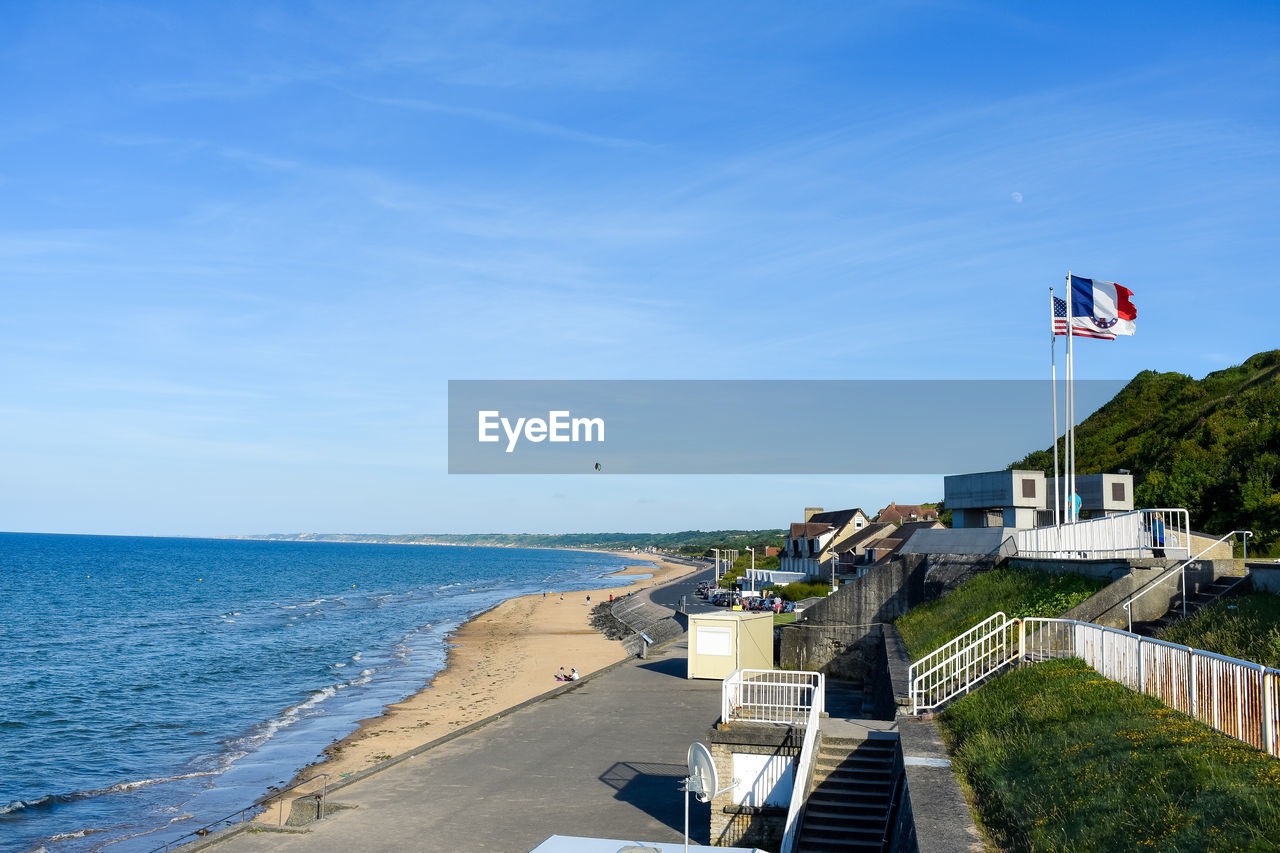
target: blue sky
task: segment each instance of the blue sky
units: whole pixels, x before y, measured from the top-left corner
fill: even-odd
[[[1040,378],[1047,374],[1047,291],[1068,269],[1130,286],[1140,311],[1135,338],[1080,346],[1079,376],[1117,379],[1147,368],[1201,375],[1280,344],[1274,331],[1280,200],[1280,7],[1273,3],[712,3],[324,3],[65,3],[0,7],[0,389],[0,530],[208,535],[280,531],[415,532],[634,530],[783,526],[807,505],[876,507],[940,497],[941,477],[451,477],[446,474],[445,390],[448,379]]]

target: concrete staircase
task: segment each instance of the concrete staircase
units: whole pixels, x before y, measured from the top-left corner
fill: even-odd
[[[825,710],[829,717],[848,719],[860,719],[867,717],[866,710],[871,700],[866,691],[864,683],[860,681],[842,681],[828,678],[826,682],[825,701]]]
[[[864,853],[883,851],[889,834],[894,791],[899,782],[895,757],[898,746],[896,740],[824,737],[815,763],[814,776],[803,817],[797,848],[800,853]]]
[[[1201,609],[1215,602],[1238,587],[1245,578],[1239,575],[1215,573],[1213,581],[1208,584],[1201,584],[1197,590],[1188,592],[1185,617],[1183,612],[1181,592],[1174,596],[1167,612],[1156,620],[1135,623],[1134,632],[1152,637],[1165,627],[1193,615]]]

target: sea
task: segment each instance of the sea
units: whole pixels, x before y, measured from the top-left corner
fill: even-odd
[[[148,852],[214,821],[234,816],[318,758],[325,747],[355,730],[358,722],[421,690],[446,663],[447,635],[464,621],[512,597],[538,592],[591,590],[617,584],[604,578],[637,558],[565,550],[312,542],[151,538],[0,533],[0,852],[9,853]]]

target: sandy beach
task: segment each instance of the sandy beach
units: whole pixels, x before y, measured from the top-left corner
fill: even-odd
[[[357,731],[326,749],[325,759],[307,767],[295,777],[295,781],[322,773],[329,774],[332,783],[558,687],[555,675],[561,666],[566,672],[575,667],[585,676],[626,658],[621,642],[608,640],[590,625],[590,607],[607,599],[665,583],[697,570],[692,566],[645,557],[654,564],[629,566],[611,576],[619,585],[599,590],[538,594],[511,599],[465,623],[451,635],[447,663],[430,684],[406,700],[389,706],[380,716],[362,721]],[[274,824],[280,819],[276,807],[258,816],[258,821]],[[300,787],[285,798],[289,801],[309,789]]]

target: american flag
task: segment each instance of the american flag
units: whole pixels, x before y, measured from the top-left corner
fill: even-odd
[[[1072,323],[1071,336],[1075,336],[1106,340],[1115,340],[1115,334],[1089,326],[1087,318],[1076,317]],[[1067,304],[1064,299],[1053,297],[1053,335],[1068,335],[1067,326]]]

